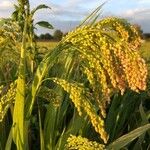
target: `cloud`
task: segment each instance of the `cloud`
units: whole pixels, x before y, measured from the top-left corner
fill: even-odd
[[[35,20],[37,21],[42,20],[46,20],[53,24],[57,28],[59,28],[65,31],[75,26],[76,25],[88,15],[89,15],[91,11],[104,2],[109,0],[100,0],[102,1],[96,0],[93,1],[89,0],[64,0],[63,2],[54,0],[43,0],[43,4],[44,3],[52,8],[51,10],[40,10],[40,11],[36,13]],[[139,23],[145,31],[146,32],[149,30],[150,33],[149,25],[150,27],[150,10],[149,3],[150,5],[150,0],[134,0],[130,1],[128,6],[127,0],[119,0],[116,6],[116,0],[111,0],[109,1],[111,2],[106,4],[103,8],[104,11],[103,16],[119,16],[127,19],[132,22]],[[0,0],[0,18],[3,17],[9,17],[13,11],[13,4],[17,1],[15,0]],[[34,1],[30,0],[31,2],[31,8],[34,8],[42,2],[38,1]],[[126,7],[119,7],[121,6],[125,5],[124,6]]]
[[[102,4],[102,0],[100,3],[99,0],[93,0],[95,1],[87,0],[64,0],[63,3],[54,3],[54,1],[49,1],[47,0],[47,4],[52,8],[51,10],[51,14],[55,16],[58,19],[64,18],[62,19],[66,20],[70,20],[70,19],[74,21],[84,19],[84,17],[85,17],[93,10],[91,9],[95,9],[98,5]]]
[[[39,29],[35,30],[38,35],[42,33],[49,33],[53,34],[54,31],[55,30],[58,29],[59,29],[65,33],[72,30],[73,29],[80,24],[80,21],[70,21],[72,20],[68,21],[65,21],[61,20],[63,21],[57,20],[51,20],[51,22],[50,23],[54,26],[54,30],[51,30],[46,29],[42,28],[37,28]]]
[[[49,1],[47,4],[49,6],[53,9],[49,10],[42,10],[38,13],[36,13],[36,17],[35,15],[36,20],[46,19],[47,20],[58,20],[71,21],[69,20],[73,21],[77,21],[82,20],[89,14],[89,10],[85,8],[82,7],[81,3],[76,3],[84,0],[72,0],[74,1],[65,0],[63,5],[61,4],[59,4],[53,3]],[[70,2],[66,4],[67,1],[68,1]]]
[[[130,17],[135,17],[136,15],[136,17],[145,15],[146,17],[148,13],[150,16],[150,8],[142,8],[138,9],[140,8],[136,8],[134,9],[127,10],[124,14],[123,12],[123,16]]]
[[[14,7],[15,6],[13,6],[16,1],[17,0],[1,0],[0,5],[0,18],[6,18],[10,17],[13,11]]]
[[[141,25],[142,28],[144,32],[150,32],[150,27],[149,29],[150,25],[150,8],[137,8],[133,9],[130,9],[120,15],[121,16],[127,19],[132,23],[136,23],[140,25]]]
[[[96,7],[106,1],[107,0],[100,0],[102,1],[97,0],[91,1],[93,0],[67,0],[66,3],[66,5],[70,7],[70,8],[78,6],[86,7],[87,5],[88,8],[92,7]]]
[[[66,6],[71,8],[79,5],[80,3],[81,5],[81,2],[85,1],[83,0],[67,0],[66,2]]]
[[[65,32],[74,27],[90,13],[91,8],[88,7],[90,6],[96,8],[99,3],[97,0],[94,1],[94,2],[90,0],[65,0],[63,4],[57,4],[49,2],[48,5],[51,6],[52,10],[46,15],[44,14],[46,14],[43,10],[42,12],[37,14],[37,20],[42,20],[46,19],[51,22],[54,26],[55,27],[60,29],[64,31]],[[131,9],[127,8],[119,14],[115,10],[113,11],[108,9],[103,15],[104,17],[107,16],[117,16],[122,17],[127,19],[132,23],[137,23],[141,26],[145,33],[146,32],[150,32],[149,25],[150,27],[150,8],[147,8],[142,5],[141,4],[139,9],[138,7],[140,6]],[[124,0],[121,1],[124,2],[122,1],[126,2]],[[143,0],[139,0],[141,1]]]
[[[37,13],[35,20],[37,21],[42,20],[46,20],[50,22],[56,29],[60,29],[65,32],[66,32],[74,28],[75,27],[91,13],[91,9],[93,5],[93,9],[95,9],[97,7],[96,2],[98,5],[99,1],[100,0],[96,0],[93,2],[90,0],[65,0],[63,4],[64,5],[57,3],[53,3],[49,1],[48,4],[52,9],[47,11],[47,15],[44,14],[46,14],[45,11],[41,11],[40,13]],[[38,29],[38,34],[42,31],[42,29]],[[83,7],[85,6],[85,2],[89,8]],[[47,32],[46,31],[50,32],[47,30],[43,30],[43,31]],[[90,5],[88,4],[92,4]],[[92,6],[90,7],[88,6]]]
[[[59,19],[63,18],[65,20],[70,20],[68,19],[75,20],[79,20],[83,18],[88,14],[88,10],[83,8],[80,4],[81,1],[84,1],[82,0],[72,0],[74,1],[69,1],[69,3],[62,5],[51,4],[52,10],[53,11],[51,11],[53,15]]]
[[[141,4],[145,4],[149,3],[150,5],[150,0],[138,0],[138,3]]]
[[[0,4],[0,10],[7,10],[12,8],[13,7],[13,3],[8,0],[2,0]]]

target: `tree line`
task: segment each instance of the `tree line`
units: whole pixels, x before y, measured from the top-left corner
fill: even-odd
[[[48,33],[37,35],[35,35],[35,38],[38,40],[49,40],[60,41],[64,35],[64,34],[61,30],[57,29],[59,30],[55,30],[53,34]]]

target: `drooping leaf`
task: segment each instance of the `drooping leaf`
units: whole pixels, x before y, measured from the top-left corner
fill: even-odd
[[[46,8],[52,9],[50,7],[44,4],[40,4],[42,5],[39,5],[31,11],[32,16],[36,11],[37,11],[41,9],[48,9]]]
[[[45,21],[40,21],[36,23],[38,25],[45,28],[52,29],[53,29],[53,27],[49,22]]]

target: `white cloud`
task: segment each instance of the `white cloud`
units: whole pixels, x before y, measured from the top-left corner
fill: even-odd
[[[141,25],[142,28],[144,32],[150,32],[150,28],[149,30],[150,24],[150,8],[136,8],[134,9],[130,9],[120,15],[120,16],[125,18],[127,19],[132,23],[136,23],[140,25]]]
[[[67,0],[68,1],[65,1],[63,5],[61,4],[56,4],[49,2],[48,5],[52,8],[51,11],[47,10],[46,11],[49,15],[49,17],[54,16],[55,16],[55,19],[62,20],[67,20],[65,21],[71,20],[75,21],[76,20],[80,20],[84,18],[89,12],[89,11],[81,6],[80,5],[79,1],[84,1],[82,0],[75,0],[71,1]],[[45,15],[45,11],[42,10],[40,13],[37,13],[37,17],[35,18],[43,18],[47,17]],[[68,2],[70,3],[67,3]]]
[[[96,0],[93,1],[89,0],[64,0],[63,3],[55,4],[49,1],[48,3],[50,7],[51,5],[53,15],[61,17],[64,17],[69,18],[75,20],[80,20],[87,16],[90,12],[104,2],[106,0],[100,0],[102,1]]]
[[[0,9],[3,10],[9,9],[13,7],[13,3],[7,0],[2,0],[0,4]]]
[[[136,17],[145,15],[149,14],[150,16],[150,8],[137,8],[133,9],[130,9],[123,13],[122,15],[126,17],[135,17],[136,15]]]
[[[83,0],[67,0],[66,4],[69,8],[70,5],[70,8],[74,7],[80,4]]]
[[[46,20],[51,22],[55,21],[57,22],[53,24],[57,27],[67,29],[71,26],[75,24],[80,20],[82,20],[94,9],[105,1],[108,1],[106,0],[93,0],[95,1],[89,0],[65,0],[59,3],[55,3],[55,0],[49,1],[51,0],[43,0],[43,2],[52,8],[50,12],[50,10],[40,10],[42,11],[36,13],[35,19],[36,21],[41,20]],[[132,7],[127,7],[128,4],[126,4],[126,8],[122,10],[122,12],[123,13],[119,13],[120,17],[123,17],[128,19],[133,22],[137,22],[142,25],[144,29],[150,30],[149,28],[150,24],[150,7],[148,7],[150,3],[150,0],[130,0],[135,2],[136,8],[130,9],[124,12],[123,11],[124,10]],[[3,17],[9,17],[13,11],[13,4],[18,0],[0,0],[0,18]],[[114,7],[115,3],[110,3],[111,5],[110,7],[108,2],[107,7],[108,5],[107,9],[103,9],[106,13],[108,8],[108,13],[105,15],[109,16],[115,14],[115,16],[119,14],[114,10],[113,5]],[[31,2],[31,8],[35,7],[40,4],[41,4],[40,0],[30,0]],[[128,0],[120,0],[119,3],[123,3]],[[113,1],[116,2],[116,0]],[[112,1],[114,0],[109,0]]]
[[[13,5],[15,4],[16,0],[0,0],[0,18],[6,18],[10,17],[14,9],[14,6]]]
[[[150,0],[138,0],[138,3],[141,4],[145,4],[149,3],[150,5]]]

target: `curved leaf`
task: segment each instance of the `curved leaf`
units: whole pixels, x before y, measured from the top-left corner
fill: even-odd
[[[134,130],[127,134],[126,134],[119,138],[115,141],[109,145],[108,145],[107,149],[110,150],[120,150],[120,148],[121,148],[128,144],[135,139],[141,135],[145,132],[150,129],[150,124],[146,124],[146,125],[140,127]]]
[[[38,25],[45,28],[52,29],[53,29],[53,27],[49,22],[45,21],[40,21],[36,23]]]
[[[40,4],[42,5],[39,5],[31,11],[31,14],[34,15],[34,14],[37,10],[44,9],[48,9],[46,8],[52,9],[50,7],[44,4]]]

